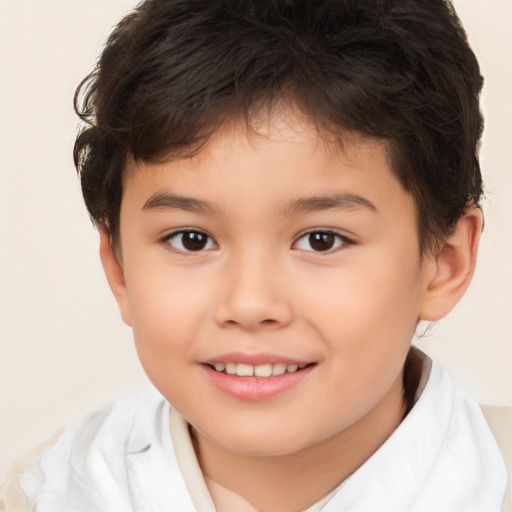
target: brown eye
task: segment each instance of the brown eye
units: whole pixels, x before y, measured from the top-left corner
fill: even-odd
[[[313,250],[318,251],[325,251],[329,250],[333,248],[336,240],[334,235],[331,233],[313,233],[309,235],[309,241],[308,239],[309,244]]]
[[[311,232],[304,235],[297,241],[296,246],[300,250],[316,252],[326,252],[337,248],[348,242],[345,238],[338,234],[330,231],[314,231],[316,232]]]
[[[217,247],[216,246],[212,239],[204,233],[199,231],[180,231],[173,234],[167,238],[167,243],[177,250],[187,252],[196,252]]]

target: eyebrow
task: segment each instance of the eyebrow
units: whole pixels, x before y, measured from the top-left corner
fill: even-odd
[[[327,196],[318,196],[299,198],[288,203],[285,208],[285,214],[292,214],[309,212],[321,210],[334,209],[349,209],[363,207],[373,212],[377,213],[378,211],[374,204],[367,199],[359,195],[352,193],[338,193]]]
[[[374,212],[378,211],[373,203],[367,199],[359,195],[351,193],[339,193],[328,196],[318,196],[299,198],[291,201],[285,206],[284,211],[285,215],[289,215],[329,209],[348,209],[362,207]],[[152,196],[147,200],[142,208],[143,211],[152,210],[158,210],[175,209],[204,214],[213,214],[219,212],[219,208],[211,202],[195,198],[166,193],[160,193]]]
[[[160,193],[152,196],[147,200],[141,210],[160,210],[175,209],[204,214],[210,214],[217,213],[219,210],[217,206],[210,202],[194,198],[166,193]]]

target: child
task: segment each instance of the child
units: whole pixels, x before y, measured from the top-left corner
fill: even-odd
[[[12,473],[4,492],[5,510],[69,511],[352,511],[499,511],[504,498],[507,475],[500,452],[477,404],[461,390],[446,371],[409,344],[420,320],[435,321],[446,315],[460,299],[471,281],[483,221],[479,206],[482,189],[477,153],[482,124],[478,104],[482,77],[453,8],[443,0],[243,0],[147,0],[121,22],[111,36],[95,70],[77,90],[77,109],[86,125],[76,140],[75,155],[87,207],[100,232],[101,261],[125,322],[132,327],[142,365],[156,388],[132,394],[73,424]]]

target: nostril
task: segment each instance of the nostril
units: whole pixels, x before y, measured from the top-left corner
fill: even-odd
[[[277,323],[277,321],[273,319],[266,319],[262,321],[261,320],[261,324],[266,325],[272,325],[276,323]]]

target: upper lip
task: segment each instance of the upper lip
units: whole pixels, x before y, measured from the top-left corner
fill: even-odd
[[[295,364],[299,366],[309,364],[313,361],[293,358],[271,353],[257,353],[251,354],[240,352],[230,352],[213,357],[202,362],[205,364],[213,365],[217,363],[228,363],[243,364],[255,366],[267,364],[278,364],[280,363],[289,365],[291,364]]]

